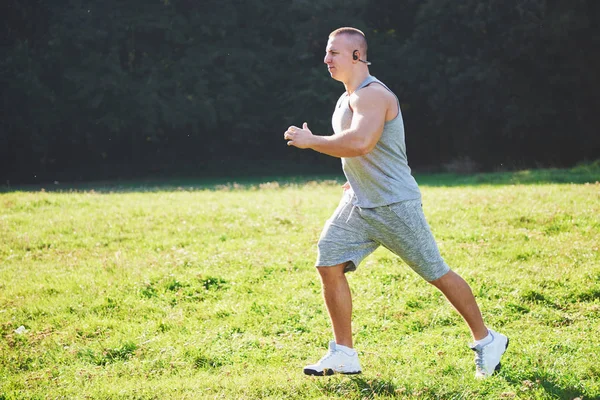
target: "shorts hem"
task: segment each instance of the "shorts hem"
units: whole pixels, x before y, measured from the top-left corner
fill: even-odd
[[[444,262],[444,264],[443,262],[444,268],[440,270],[441,271],[437,274],[433,275],[434,277],[432,278],[421,275],[423,279],[424,279],[428,282],[431,282],[441,278],[442,277],[447,274],[451,270],[449,266]]]
[[[353,272],[357,270],[357,266],[360,264],[361,260],[345,259],[346,260],[327,262],[323,262],[317,261],[315,264],[315,268],[327,268],[346,263],[348,263],[344,269],[344,273],[351,272]]]

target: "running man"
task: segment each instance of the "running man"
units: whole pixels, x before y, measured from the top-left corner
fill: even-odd
[[[292,126],[283,134],[288,145],[303,149],[310,149],[341,159],[344,173],[347,179],[341,201],[331,218],[326,223],[319,239],[316,266],[321,279],[324,300],[330,317],[335,341],[330,341],[328,353],[315,364],[304,367],[306,375],[357,374],[362,371],[353,343],[351,323],[352,299],[345,273],[356,269],[362,260],[381,245],[399,256],[424,279],[440,290],[465,320],[471,332],[474,343],[469,346],[475,351],[476,377],[483,378],[490,376],[500,367],[500,360],[508,345],[508,337],[487,328],[469,285],[443,261],[422,210],[421,195],[407,162],[404,127],[398,99],[388,87],[369,73],[367,57],[367,40],[360,30],[346,27],[335,30],[329,36],[324,61],[332,78],[343,83],[346,90],[338,100],[332,118],[333,136],[313,135],[306,122],[300,127]]]

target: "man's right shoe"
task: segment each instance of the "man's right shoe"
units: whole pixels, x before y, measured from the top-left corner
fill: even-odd
[[[329,344],[329,352],[315,364],[304,367],[304,373],[307,375],[321,376],[328,375],[333,375],[334,373],[349,374],[361,374],[361,368],[356,351],[354,351],[350,354],[345,350],[336,345],[335,341],[331,341]]]
[[[475,353],[476,374],[475,377],[480,379],[487,378],[500,369],[501,365],[500,360],[507,348],[510,340],[504,335],[489,329],[489,332],[492,337],[492,341],[482,347],[480,344],[470,346]]]

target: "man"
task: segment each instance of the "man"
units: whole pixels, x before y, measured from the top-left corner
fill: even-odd
[[[315,364],[303,368],[306,375],[356,374],[362,371],[353,343],[351,327],[352,300],[345,273],[356,269],[363,259],[381,245],[398,255],[423,278],[441,291],[466,321],[475,342],[470,347],[475,351],[476,377],[483,378],[490,376],[500,367],[500,359],[508,345],[508,338],[486,327],[469,285],[446,265],[441,256],[421,208],[421,194],[407,163],[403,122],[398,99],[383,83],[369,74],[366,38],[360,30],[353,28],[340,28],[330,33],[324,61],[332,78],[343,83],[346,91],[338,100],[332,119],[334,134],[330,136],[313,135],[305,121],[302,128],[292,126],[283,134],[288,145],[303,149],[310,149],[341,159],[347,182],[344,186],[344,195],[338,207],[326,224],[319,240],[316,266],[321,278],[324,299],[331,320],[335,341],[330,342],[328,353]]]

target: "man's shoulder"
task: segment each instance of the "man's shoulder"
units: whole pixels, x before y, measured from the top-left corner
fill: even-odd
[[[385,95],[389,95],[394,96],[393,92],[382,82],[377,80],[371,83],[367,86],[364,88],[369,88],[385,94]]]
[[[354,102],[359,102],[359,103],[364,101],[369,102],[375,101],[382,102],[388,102],[392,100],[395,101],[395,95],[381,83],[379,81],[375,81],[357,91],[352,95]]]

